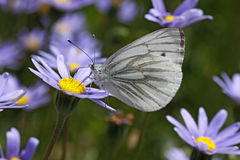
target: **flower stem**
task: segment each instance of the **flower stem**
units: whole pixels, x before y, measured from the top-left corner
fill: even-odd
[[[136,150],[135,154],[136,153],[133,159],[135,160],[138,159],[138,155],[141,149],[141,147],[145,131],[146,127],[147,127],[147,123],[149,118],[150,113],[148,112],[146,113],[145,114],[144,119],[142,125],[140,135],[139,141],[137,146]]]
[[[71,117],[68,117],[65,122],[64,124],[63,131],[63,136],[62,151],[62,155],[61,160],[65,160],[66,159],[67,147],[68,134],[69,122],[69,118]]]
[[[200,151],[195,148],[194,147],[191,155],[190,160],[211,160],[212,158],[212,156],[211,155],[207,155]]]
[[[56,141],[60,134],[64,125],[65,121],[67,117],[60,114],[58,114],[56,125],[52,136],[49,144],[48,145],[47,149],[43,158],[43,160],[48,160],[54,146],[56,142]]]

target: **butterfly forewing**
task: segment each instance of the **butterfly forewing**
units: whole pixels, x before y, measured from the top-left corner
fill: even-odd
[[[167,28],[165,29],[158,30],[143,37],[122,48],[114,54],[106,61],[102,67],[103,77],[97,79],[101,81],[101,83],[103,88],[107,89],[110,93],[123,102],[140,110],[148,112],[158,110],[166,106],[174,96],[180,86],[182,79],[182,74],[181,67],[184,56],[184,37],[183,32],[179,29]],[[97,78],[99,75],[95,75]]]

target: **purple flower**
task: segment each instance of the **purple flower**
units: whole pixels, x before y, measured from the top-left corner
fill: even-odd
[[[222,73],[221,75],[223,79],[222,81],[219,77],[215,76],[213,76],[213,80],[222,88],[223,93],[224,93],[234,100],[238,103],[240,103],[240,74],[234,74],[232,78],[232,81],[226,73]]]
[[[3,152],[1,147],[0,145],[1,160],[31,160],[34,154],[39,143],[39,141],[38,139],[34,137],[30,137],[26,146],[20,153],[20,135],[17,129],[15,128],[11,128],[11,130],[6,133],[7,143],[6,154],[6,158],[3,154]]]
[[[112,4],[111,0],[95,0],[95,2],[93,3],[95,3],[97,8],[102,12],[106,12],[109,11],[112,5]]]
[[[186,155],[182,149],[178,148],[173,148],[169,150],[165,155],[165,157],[169,160],[190,160],[190,158],[186,156]],[[219,158],[212,158],[212,160],[222,160]]]
[[[61,10],[62,11],[72,11],[80,8],[84,6],[90,5],[91,4],[93,0],[48,0],[48,4],[49,4],[57,9]]]
[[[240,132],[238,132],[240,128],[240,122],[237,122],[224,129],[221,131],[219,131],[223,125],[227,117],[227,110],[222,109],[214,116],[210,123],[208,123],[208,118],[204,109],[204,108],[200,107],[199,109],[198,122],[198,126],[188,111],[184,109],[181,109],[181,114],[185,123],[186,127],[184,126],[171,116],[166,116],[167,120],[175,126],[174,129],[177,133],[185,142],[208,155],[219,154],[233,154],[240,155],[240,151],[237,146],[232,146],[240,143]]]
[[[150,9],[148,14],[145,15],[145,18],[151,21],[159,23],[161,26],[166,27],[178,28],[182,28],[189,25],[205,19],[213,19],[213,17],[209,15],[204,15],[202,10],[201,9],[193,8],[197,5],[198,1],[199,0],[184,0],[182,4],[175,10],[173,14],[166,11],[166,9],[163,0],[152,0],[152,3],[154,8]]]
[[[0,1],[0,5],[1,5],[3,9],[13,11],[11,12],[18,13],[26,13],[28,14],[36,12],[44,1],[45,0],[5,0],[1,2]]]
[[[110,94],[105,90],[100,89],[85,87],[93,81],[90,77],[91,69],[89,68],[79,68],[77,72],[75,73],[73,77],[70,74],[69,67],[68,69],[67,65],[64,60],[64,56],[62,55],[58,55],[57,58],[57,67],[58,73],[55,72],[42,58],[37,56],[33,58],[32,57],[32,61],[38,70],[38,71],[34,70],[31,68],[29,68],[30,70],[48,84],[58,90],[68,95],[80,98],[87,98],[112,111],[116,110],[107,105],[99,99],[107,97]]]
[[[44,84],[42,82],[38,82],[33,86],[26,89],[26,94],[17,101],[16,105],[21,105],[19,106],[28,105],[25,109],[28,110],[32,110],[37,108],[47,103],[50,99],[48,93],[47,95],[48,89],[48,87]],[[10,76],[8,80],[8,86],[9,86],[6,90],[9,92],[20,89],[21,88],[26,88],[20,85],[18,78],[14,76]]]
[[[182,149],[177,148],[173,148],[169,150],[165,155],[165,157],[169,160],[189,160],[191,159],[187,157]]]
[[[120,22],[124,23],[128,23],[132,21],[137,15],[138,11],[138,7],[136,3],[134,1],[128,0],[126,1],[124,1],[120,6],[118,10],[118,18]]]
[[[22,44],[24,47],[25,48],[32,51],[36,51],[41,48],[42,48],[44,44],[46,41],[45,31],[40,29],[41,28],[36,28],[31,31],[29,31],[26,29],[20,33],[19,39]]]
[[[21,49],[20,48],[17,44],[10,41],[9,42],[5,42],[7,43],[0,44],[0,70],[4,68],[6,68],[17,69],[17,68],[19,65],[19,60],[23,57],[23,53],[21,53]]]
[[[51,41],[60,40],[58,39],[62,40],[67,43],[67,40],[70,39],[72,40],[76,34],[83,30],[85,27],[85,17],[81,14],[73,13],[75,14],[66,14],[57,21],[55,23],[53,26],[52,30]]]
[[[91,35],[87,32],[81,32],[78,36],[76,41],[74,41],[83,51],[82,51],[75,46],[67,42],[57,41],[52,41],[51,44],[55,46],[50,46],[50,49],[53,54],[50,54],[43,51],[38,52],[49,65],[54,68],[57,68],[56,60],[58,55],[64,55],[65,60],[71,72],[77,71],[76,70],[80,67],[89,67],[92,62],[93,61],[97,63],[102,63],[107,59],[105,58],[101,58],[101,53],[99,48],[100,44],[96,39],[93,39]],[[85,53],[83,53],[84,50]]]
[[[8,81],[10,75],[6,72],[1,75],[0,76],[0,111],[7,108],[22,108],[26,106],[22,105],[18,105],[16,104],[19,99],[24,96],[25,92],[24,90],[20,89],[19,90],[7,91],[7,88],[10,87]]]

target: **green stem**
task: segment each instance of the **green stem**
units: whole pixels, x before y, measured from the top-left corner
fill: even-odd
[[[138,159],[138,155],[140,151],[142,142],[143,140],[144,135],[147,124],[149,117],[150,113],[148,113],[150,112],[146,113],[142,124],[143,124],[141,129],[140,136],[137,148],[135,153],[136,153],[134,158],[132,159],[137,160]]]
[[[54,146],[56,142],[56,141],[60,134],[64,125],[66,118],[66,116],[61,116],[63,115],[58,114],[56,125],[52,136],[49,144],[48,145],[47,149],[43,158],[43,160],[48,160]]]
[[[200,151],[195,148],[194,147],[191,155],[190,160],[211,160],[212,158],[212,156],[210,155],[204,154],[204,153]]]
[[[65,122],[64,125],[63,132],[63,136],[62,151],[62,155],[61,159],[64,160],[66,159],[67,147],[68,134],[69,122],[69,118],[71,117],[68,117]]]

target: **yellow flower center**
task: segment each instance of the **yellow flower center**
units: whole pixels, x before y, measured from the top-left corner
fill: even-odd
[[[19,158],[13,157],[9,160],[22,160]]]
[[[197,145],[200,141],[201,142],[205,143],[208,147],[207,151],[211,151],[211,150],[216,148],[216,147],[213,141],[208,137],[200,137],[196,139],[196,141]]]
[[[29,98],[25,95],[17,101],[17,105],[25,105],[29,102]]]
[[[70,4],[71,2],[71,0],[55,0],[56,3],[65,4]]]
[[[70,63],[68,64],[70,72],[73,72],[80,67],[80,65],[76,63]]]
[[[64,22],[57,22],[57,24],[55,26],[55,31],[59,34],[63,35],[68,34],[71,32],[71,27],[68,23]]]
[[[50,10],[50,6],[48,4],[44,3],[43,3],[39,6],[38,11],[38,13],[41,14],[47,14]]]
[[[173,15],[168,15],[170,16],[165,16],[164,20],[167,21],[171,21],[175,18],[174,17]]]
[[[27,48],[33,51],[35,51],[39,49],[40,47],[40,40],[39,39],[36,35],[30,34],[26,37],[25,43]]]
[[[63,92],[66,91],[73,93],[80,94],[82,94],[86,89],[83,83],[82,83],[77,80],[75,80],[71,77],[69,78],[64,78],[59,81],[59,85]]]

